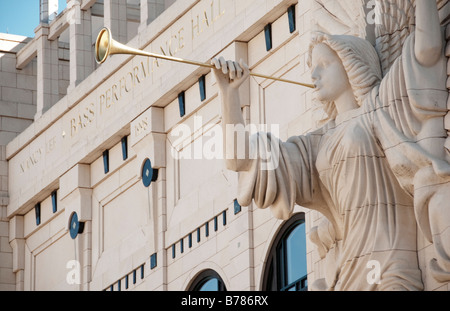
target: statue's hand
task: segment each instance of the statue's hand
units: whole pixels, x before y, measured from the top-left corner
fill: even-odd
[[[418,0],[416,3],[416,21],[415,44],[415,55],[417,60],[422,66],[429,67],[435,66],[442,56],[443,44],[443,39],[441,33],[441,29],[438,9],[436,1]]]
[[[219,87],[222,92],[225,92],[231,89],[238,89],[246,79],[250,73],[248,66],[242,59],[238,62],[232,61],[230,60],[226,61],[222,56],[218,59],[215,58],[210,62],[216,67],[212,69],[213,74],[215,77]]]

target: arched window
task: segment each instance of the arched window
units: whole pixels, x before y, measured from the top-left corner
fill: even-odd
[[[211,270],[205,270],[199,274],[190,287],[189,291],[225,291],[227,290],[224,283],[222,279],[215,271]]]
[[[281,229],[275,240],[271,250],[269,254],[264,276],[263,289],[269,291],[307,291],[307,268],[306,245],[306,240],[304,214],[300,213],[293,216]]]

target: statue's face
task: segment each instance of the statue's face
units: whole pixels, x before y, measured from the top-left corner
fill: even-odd
[[[326,102],[331,102],[335,101],[345,92],[350,88],[351,88],[347,74],[339,57],[328,45],[321,43],[315,46],[312,53],[311,70],[312,68],[312,80],[316,87],[316,95],[318,100]]]

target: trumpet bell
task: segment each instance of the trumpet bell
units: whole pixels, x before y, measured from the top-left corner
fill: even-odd
[[[95,59],[98,64],[104,63],[109,56],[117,54],[136,55],[165,58],[167,59],[168,57],[155,54],[143,51],[133,48],[129,47],[114,40],[112,37],[111,31],[105,27],[100,31],[96,41],[95,48]]]
[[[99,33],[99,34],[96,41],[95,48],[95,59],[98,64],[102,63],[107,59],[110,54],[111,49],[112,37],[111,33],[108,28],[103,28]]]

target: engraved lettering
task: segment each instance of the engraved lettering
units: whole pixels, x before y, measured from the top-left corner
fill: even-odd
[[[148,126],[148,121],[147,117],[145,117],[139,122],[135,125],[135,133],[136,137],[140,135],[141,133],[145,132]]]
[[[141,81],[139,77],[139,67],[137,66],[135,66],[133,70],[134,70],[134,79],[137,83],[141,83]]]
[[[156,71],[154,70],[157,68],[159,68],[159,62],[157,58],[154,58],[152,64],[152,73]]]
[[[213,23],[217,21],[217,20],[225,14],[225,9],[223,10],[221,10],[221,0],[216,0],[218,1],[212,1],[211,6],[211,12]],[[217,3],[218,5],[218,13],[214,18],[214,4]]]
[[[182,32],[184,32],[184,27],[182,28],[178,31],[178,50],[182,50],[185,46],[184,41],[184,35],[183,37]]]
[[[56,143],[56,137],[52,137],[46,144],[46,152],[47,154],[51,152],[55,149]]]
[[[105,98],[106,96],[105,106],[106,108],[110,108],[111,106],[111,89],[109,89],[106,91],[106,95]]]
[[[116,103],[118,102],[120,98],[119,99],[118,92],[118,88],[117,84],[115,84],[112,86],[112,90],[113,102]]]
[[[160,48],[160,49],[163,55],[169,56],[173,56],[172,49],[172,38],[167,41],[166,40],[165,46],[165,50],[162,45]]]
[[[122,90],[126,89],[125,88],[126,83],[125,78],[126,77],[122,77],[120,80],[120,98],[124,97],[123,96]]]
[[[73,137],[79,130],[87,127],[94,120],[95,116],[95,105],[96,104],[92,103],[91,104],[85,107],[84,111],[70,121],[71,123],[71,136]]]
[[[143,74],[143,78],[146,78],[147,76],[147,74],[144,63],[142,62],[141,61],[141,66]]]
[[[105,96],[106,95],[102,94],[99,99],[100,111],[101,115],[103,112],[103,107],[105,104]]]
[[[125,90],[127,93],[131,91],[133,86],[134,86],[134,76],[132,72],[128,72],[126,76],[126,77],[130,77],[130,82],[128,85],[127,80],[126,78],[125,80]]]
[[[76,125],[76,121],[75,119],[71,119],[70,121],[71,125],[71,135],[73,138],[74,134],[76,134],[78,130],[78,129]]]
[[[203,16],[203,21],[206,25],[208,27],[210,26],[209,19],[208,21],[208,16],[206,10],[203,12],[204,18]]]
[[[222,10],[221,1],[219,0],[213,0],[210,4],[210,10],[204,10],[199,14],[198,14],[191,19],[192,33],[192,41],[197,37],[199,37],[201,33],[203,33],[204,29],[210,27],[217,21],[225,14],[225,10]],[[201,16],[201,22],[200,19],[200,14]]]
[[[201,34],[200,27],[200,22],[198,14],[196,18],[198,23],[194,24],[194,19],[191,20],[192,26],[192,39],[195,39],[196,36],[199,36],[200,32]]]
[[[43,152],[41,147],[39,149],[33,152],[25,161],[20,164],[21,169],[23,173],[30,169],[34,166],[41,160]]]

